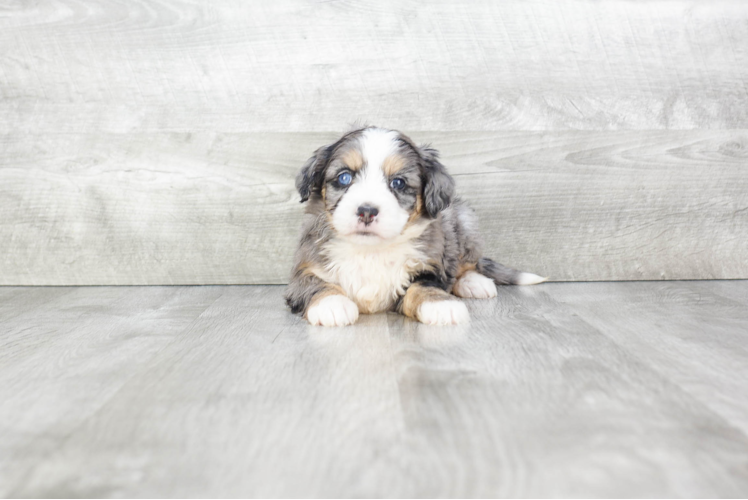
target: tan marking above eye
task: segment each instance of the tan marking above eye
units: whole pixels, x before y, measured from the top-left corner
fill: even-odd
[[[360,151],[356,148],[352,148],[343,153],[340,157],[341,160],[350,170],[355,171],[360,170],[363,166],[363,158]]]
[[[396,153],[387,157],[383,162],[382,169],[386,176],[391,176],[398,172],[405,166],[406,162],[406,158],[401,155]]]

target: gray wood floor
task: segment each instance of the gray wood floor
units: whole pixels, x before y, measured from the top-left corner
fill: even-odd
[[[426,327],[393,314],[366,316],[354,327],[339,329],[312,328],[283,309],[280,286],[0,288],[0,496],[354,496],[747,496],[748,484],[748,281],[710,281],[702,282],[554,283],[526,288],[503,287],[497,300],[469,302],[473,322],[467,328]]]

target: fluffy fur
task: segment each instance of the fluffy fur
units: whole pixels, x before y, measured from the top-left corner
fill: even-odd
[[[319,148],[303,167],[296,179],[296,186],[307,207],[292,277],[286,293],[286,302],[293,312],[301,314],[313,325],[342,326],[354,323],[360,313],[396,311],[427,324],[455,324],[469,321],[469,315],[465,305],[455,297],[488,298],[496,296],[496,284],[534,284],[546,280],[539,276],[510,269],[483,256],[475,213],[454,195],[454,180],[439,161],[437,152],[426,146],[417,146],[400,132],[365,126],[347,133],[333,144]]]

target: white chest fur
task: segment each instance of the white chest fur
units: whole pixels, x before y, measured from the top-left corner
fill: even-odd
[[[362,246],[339,240],[334,240],[325,245],[323,250],[329,260],[326,280],[340,285],[346,293],[358,306],[361,312],[372,313],[388,310],[394,303],[398,295],[403,293],[413,273],[426,269],[426,257],[412,241],[405,241],[386,246]]]

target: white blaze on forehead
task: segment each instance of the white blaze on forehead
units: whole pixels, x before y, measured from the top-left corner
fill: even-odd
[[[372,128],[364,131],[359,141],[363,158],[366,165],[367,176],[376,173],[382,174],[382,167],[386,158],[397,152],[398,148],[398,134],[394,131]]]

